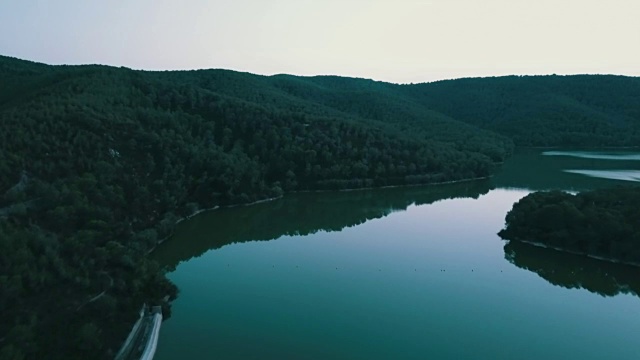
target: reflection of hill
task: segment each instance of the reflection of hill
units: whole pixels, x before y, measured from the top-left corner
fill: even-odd
[[[468,197],[476,198],[489,191],[489,180],[453,184],[339,192],[326,192],[290,194],[279,200],[249,206],[229,208],[203,214],[179,225],[174,236],[155,250],[154,256],[160,263],[171,268],[181,262],[200,255],[210,249],[218,248],[231,243],[261,240],[272,240],[285,235],[306,235],[321,231],[338,231],[344,228],[361,224],[369,220],[383,217],[395,211],[405,210],[410,204],[423,205],[446,199]]]
[[[553,284],[567,288],[585,289],[603,296],[614,296],[620,293],[630,293],[640,297],[640,268],[632,266],[608,262],[545,248],[538,247],[517,241],[509,241],[504,247],[505,257],[508,261],[520,268],[534,272],[544,279]]]
[[[624,185],[624,181],[595,177],[591,177],[576,173],[570,173],[565,170],[611,171],[618,172],[628,170],[640,170],[640,163],[633,156],[638,156],[638,152],[617,152],[618,156],[609,155],[608,159],[584,157],[584,152],[554,152],[558,154],[575,154],[575,156],[541,156],[542,150],[538,149],[518,149],[515,155],[506,161],[502,168],[492,179],[492,185],[498,188],[519,188],[533,190],[548,190],[553,189],[581,191],[614,186],[618,184]],[[611,160],[614,156],[617,160]]]

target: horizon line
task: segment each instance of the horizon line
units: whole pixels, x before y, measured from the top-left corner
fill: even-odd
[[[320,73],[314,74],[300,74],[280,72],[276,73],[261,73],[238,69],[213,67],[160,69],[146,68],[138,68],[121,65],[102,63],[50,63],[34,60],[26,59],[16,56],[0,54],[0,57],[26,62],[39,65],[57,67],[66,67],[99,66],[113,68],[117,68],[143,72],[186,72],[209,71],[226,71],[265,77],[288,76],[292,76],[305,78],[328,77],[334,77],[350,79],[366,80],[376,82],[398,85],[415,85],[467,79],[484,79],[510,77],[549,77],[558,76],[562,77],[577,76],[610,76],[634,78],[640,78],[640,75],[633,75],[618,73],[516,73],[506,73],[494,75],[478,75],[455,77],[444,77],[439,79],[428,81],[404,82],[399,82],[375,79],[371,77],[360,77],[355,75],[325,74]]]

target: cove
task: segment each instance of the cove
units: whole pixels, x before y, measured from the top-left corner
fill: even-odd
[[[152,255],[171,271],[167,276],[181,288],[179,298],[174,302],[172,316],[163,324],[156,359],[200,358],[205,359],[366,359],[485,358],[489,359],[640,358],[640,351],[635,344],[640,325],[640,269],[502,240],[495,234],[504,226],[504,217],[514,202],[532,191],[557,188],[572,191],[629,184],[631,182],[584,175],[567,170],[616,171],[639,170],[640,164],[626,151],[624,160],[591,156],[544,156],[542,150],[519,150],[492,179],[445,185],[356,191],[289,194],[276,201],[203,213],[179,225],[174,237],[159,246]]]

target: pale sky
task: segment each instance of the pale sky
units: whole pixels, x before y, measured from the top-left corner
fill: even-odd
[[[51,64],[78,64],[95,63],[155,70],[222,68],[262,74],[337,75],[368,78],[399,83],[421,82],[452,78],[517,74],[552,74],[601,73],[640,76],[640,0],[282,0],[0,0],[0,54]]]

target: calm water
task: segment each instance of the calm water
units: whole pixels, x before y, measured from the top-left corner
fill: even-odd
[[[533,190],[557,188],[575,191],[606,186],[629,185],[633,182],[568,171],[623,172],[640,170],[639,153],[611,153],[565,152],[551,156],[532,150],[520,152],[504,165],[502,172],[490,180],[441,186],[413,187],[365,191],[293,194],[272,202],[211,212],[181,224],[174,238],[161,246],[153,255],[173,271],[168,275],[182,291],[173,308],[172,317],[163,324],[156,359],[555,359],[640,359],[637,336],[640,332],[640,269],[500,240],[496,234],[504,225],[504,217],[514,202]]]

